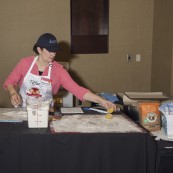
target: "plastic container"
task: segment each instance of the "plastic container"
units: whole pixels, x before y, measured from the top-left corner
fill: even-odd
[[[46,100],[45,98],[37,98],[33,97],[35,98],[28,98],[26,104],[27,109],[28,123],[28,127],[31,128],[47,128],[48,126],[48,120],[49,112],[50,100]]]

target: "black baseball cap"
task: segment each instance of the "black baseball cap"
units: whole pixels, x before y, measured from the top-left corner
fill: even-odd
[[[56,38],[53,34],[49,33],[45,33],[41,35],[38,39],[34,46],[35,48],[38,47],[47,49],[49,52],[56,52],[60,50],[61,50],[58,43],[57,44],[57,40]]]

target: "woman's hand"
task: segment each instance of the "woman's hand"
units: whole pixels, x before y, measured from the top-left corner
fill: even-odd
[[[11,96],[11,101],[12,105],[17,106],[19,106],[22,102],[22,100],[20,96],[16,90],[15,89],[13,85],[11,84],[10,83],[7,87],[8,90]]]
[[[113,109],[115,112],[117,108],[115,104],[111,102],[101,98],[101,99],[99,104],[107,109],[107,110],[112,109]]]
[[[12,105],[17,106],[19,106],[21,103],[21,99],[20,95],[16,92],[12,94],[11,97],[11,101]]]

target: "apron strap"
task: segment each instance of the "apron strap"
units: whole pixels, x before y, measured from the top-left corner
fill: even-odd
[[[36,56],[33,61],[25,77],[27,77],[30,73],[35,63],[38,58],[38,56]]]

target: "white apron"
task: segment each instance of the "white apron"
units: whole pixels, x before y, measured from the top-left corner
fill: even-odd
[[[49,100],[52,100],[52,88],[51,81],[50,77],[52,64],[51,63],[49,64],[48,75],[46,76],[40,76],[32,74],[31,71],[38,58],[38,57],[39,56],[35,57],[24,79],[19,92],[22,98],[22,107],[26,107],[26,99],[30,97],[43,97]]]

